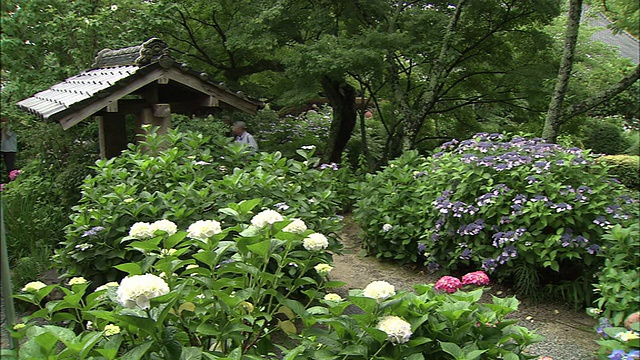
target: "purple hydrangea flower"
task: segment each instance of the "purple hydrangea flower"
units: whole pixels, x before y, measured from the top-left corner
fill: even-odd
[[[487,258],[489,259],[485,259],[482,264],[482,269],[486,272],[493,272],[496,268],[498,264],[497,264],[496,260],[492,258]]]
[[[85,231],[81,236],[82,237],[95,236],[101,231],[105,230],[105,228],[101,226],[96,226],[94,227],[93,227],[89,230]]]

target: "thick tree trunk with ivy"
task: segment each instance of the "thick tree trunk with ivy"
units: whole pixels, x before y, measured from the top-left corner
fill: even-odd
[[[352,86],[343,81],[339,81],[333,80],[327,77],[323,77],[321,81],[322,88],[329,99],[333,110],[333,117],[323,159],[327,162],[339,163],[346,145],[350,138],[356,123],[356,119],[357,115],[355,102],[356,94],[356,89]]]
[[[546,142],[555,143],[557,139],[563,108],[564,98],[566,94],[572,69],[573,62],[579,29],[582,4],[583,0],[570,0],[568,18],[560,67],[558,72],[557,81],[550,103],[543,130],[542,137]]]

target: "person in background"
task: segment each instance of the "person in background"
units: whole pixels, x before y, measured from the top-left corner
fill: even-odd
[[[8,175],[15,169],[16,156],[17,150],[17,137],[16,133],[11,130],[9,124],[9,119],[1,116],[0,120],[1,128],[0,145],[2,156],[2,160],[5,166],[5,170]]]
[[[241,143],[249,145],[253,148],[252,153],[254,153],[258,150],[258,146],[256,141],[252,135],[246,131],[246,123],[242,121],[238,121],[233,124],[232,130],[235,137],[235,141]]]

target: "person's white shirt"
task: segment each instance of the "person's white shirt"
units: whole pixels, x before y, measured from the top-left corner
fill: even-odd
[[[254,152],[258,151],[258,146],[256,141],[253,136],[249,133],[245,131],[241,134],[236,136],[235,141],[241,143],[246,144],[252,147]]]

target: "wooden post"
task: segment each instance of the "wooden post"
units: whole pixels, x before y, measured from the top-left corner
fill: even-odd
[[[115,113],[107,113],[102,116],[98,116],[99,126],[99,136],[100,152],[101,158],[106,159],[118,156],[121,152],[127,148],[127,142],[125,118],[125,114]]]

